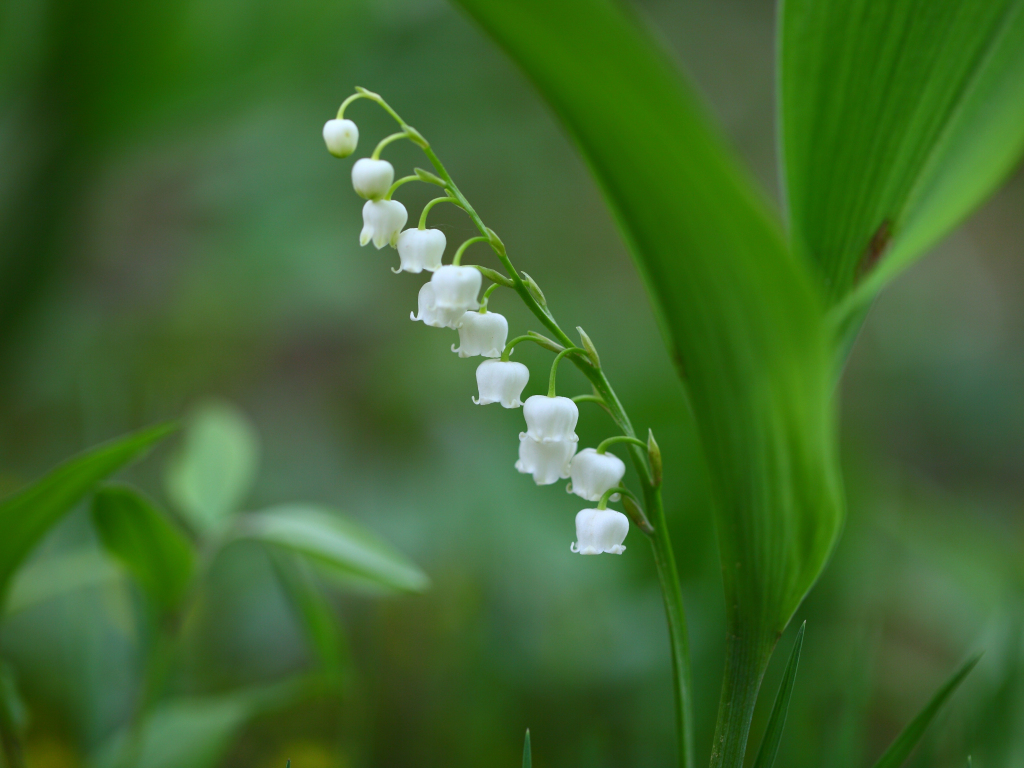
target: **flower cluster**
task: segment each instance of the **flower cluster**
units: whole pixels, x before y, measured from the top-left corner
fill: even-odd
[[[621,485],[626,468],[622,460],[605,450],[614,443],[625,442],[647,447],[653,469],[656,447],[652,439],[646,444],[629,435],[610,438],[597,447],[577,451],[579,410],[575,400],[555,395],[555,373],[563,356],[575,355],[579,364],[600,370],[597,355],[586,335],[580,331],[585,349],[552,341],[532,332],[508,341],[507,318],[488,309],[489,295],[500,286],[514,288],[536,307],[543,303],[543,317],[551,318],[539,288],[528,276],[516,273],[495,234],[484,227],[418,132],[403,122],[379,96],[359,88],[357,93],[343,103],[337,118],[325,123],[323,134],[328,150],[337,157],[350,156],[357,148],[359,133],[356,124],[342,116],[347,105],[358,98],[374,99],[398,121],[403,131],[382,139],[370,157],[357,160],[351,170],[354,191],[365,200],[360,245],[371,243],[379,250],[389,245],[398,251],[399,265],[393,272],[433,273],[419,289],[416,312],[409,317],[430,327],[457,330],[460,343],[450,348],[462,358],[484,357],[476,371],[478,394],[472,401],[480,405],[497,403],[506,408],[522,407],[527,429],[520,433],[517,471],[531,476],[536,485],[549,485],[570,478],[569,491],[598,506],[580,511],[576,517],[577,540],[569,548],[579,554],[622,554],[630,520],[623,513],[607,508],[607,502],[622,500],[636,523],[651,531],[634,497]],[[448,265],[442,263],[447,244],[444,232],[426,227],[427,215],[434,204],[449,202],[469,213],[484,234],[462,243]],[[521,399],[531,375],[527,366],[508,359],[516,343],[530,340],[557,352],[550,374],[548,392]],[[423,148],[441,176],[417,168],[414,175],[396,180],[393,165],[379,156],[388,142],[407,138]],[[441,186],[446,194],[425,205],[416,227],[405,228],[409,215],[404,205],[391,197],[401,184],[416,180]],[[475,242],[488,242],[502,261],[510,277],[482,267],[461,265],[464,251]],[[486,275],[492,283],[481,297],[482,278]],[[579,397],[606,405],[598,394]]]

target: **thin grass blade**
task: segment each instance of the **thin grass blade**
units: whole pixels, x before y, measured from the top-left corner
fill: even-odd
[[[755,760],[753,768],[772,768],[776,758],[786,720],[788,709],[794,686],[806,625],[805,621],[798,631],[766,729],[759,751]]]

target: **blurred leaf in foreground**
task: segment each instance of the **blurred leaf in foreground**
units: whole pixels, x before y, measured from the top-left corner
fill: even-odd
[[[61,465],[42,478],[0,504],[0,531],[4,532],[0,540],[0,601],[2,601],[11,578],[17,568],[32,549],[51,527],[99,482],[142,454],[154,444],[168,435],[175,427],[165,424],[143,430],[93,448]]]
[[[251,488],[258,466],[259,438],[250,421],[239,409],[226,402],[211,402],[194,411],[188,419],[180,451],[168,465],[166,483],[168,495],[187,520],[202,534],[211,535],[221,532],[227,525],[232,515],[237,512]]]
[[[236,532],[239,537],[253,539],[298,553],[310,562],[328,570],[367,579],[389,588],[402,591],[417,592],[424,590],[430,582],[418,567],[365,528],[353,521],[320,507],[295,504],[281,506],[247,515],[239,521]]]
[[[159,511],[141,494],[128,487],[107,487],[99,490],[93,499],[92,516],[101,541],[106,549],[127,568],[157,607],[164,609],[173,608],[183,595],[191,580],[195,562],[195,553],[191,543],[164,514]]]

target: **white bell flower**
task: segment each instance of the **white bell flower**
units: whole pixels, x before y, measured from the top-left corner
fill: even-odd
[[[477,368],[476,375],[479,392],[479,399],[473,398],[475,404],[488,404],[497,402],[506,408],[522,407],[521,394],[529,379],[529,369],[522,363],[489,359],[482,362]]]
[[[352,174],[353,189],[362,197],[371,200],[379,200],[386,195],[394,180],[394,168],[388,161],[365,158],[361,158],[353,165]]]
[[[334,157],[344,158],[352,154],[357,147],[359,135],[358,128],[353,121],[346,119],[333,119],[327,121],[323,128],[323,137],[328,150]]]
[[[622,554],[626,548],[622,543],[629,530],[629,519],[622,513],[608,509],[584,509],[577,514],[576,520],[577,541],[570,545],[571,552],[587,555],[606,553],[613,554]]]
[[[599,501],[606,491],[619,486],[625,473],[625,463],[616,456],[610,453],[598,454],[595,448],[586,448],[575,455],[570,466],[571,488],[572,492],[588,501]]]
[[[524,415],[527,425],[527,435],[540,442],[564,441],[576,442],[578,438],[574,431],[578,418],[578,407],[571,399],[563,397],[549,397],[545,395],[536,395],[528,398],[524,405]]]
[[[369,200],[364,204],[363,211],[364,225],[360,234],[360,245],[364,246],[372,240],[376,248],[380,249],[389,244],[393,244],[408,219],[408,212],[402,203],[392,200]]]
[[[421,229],[411,228],[401,232],[397,239],[397,248],[401,261],[398,271],[404,271],[412,273],[419,273],[424,270],[433,272],[440,268],[442,258],[446,245],[446,239],[444,233],[437,229]]]
[[[569,465],[576,448],[577,442],[565,440],[561,441],[539,442],[523,432],[520,436],[519,459],[514,466],[519,472],[532,475],[536,485],[549,485],[569,477]]]
[[[432,283],[428,281],[420,288],[418,296],[418,315],[410,314],[410,319],[414,321],[423,321],[427,326],[442,328],[457,328],[459,323],[465,313],[460,308],[454,311],[437,307]]]
[[[452,345],[452,351],[458,353],[459,357],[482,356],[496,359],[501,356],[507,340],[508,324],[504,316],[493,312],[470,311],[463,314],[458,327],[460,342],[459,349]]]
[[[445,265],[437,269],[431,278],[437,307],[454,312],[458,310],[460,316],[468,311],[479,309],[477,298],[482,282],[481,274],[477,269],[467,266]]]

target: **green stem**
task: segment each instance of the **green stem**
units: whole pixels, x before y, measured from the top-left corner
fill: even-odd
[[[479,311],[481,313],[487,312],[487,306],[490,295],[501,285],[498,283],[492,283],[484,292],[481,298],[481,305]]]
[[[371,156],[372,160],[379,160],[382,150],[389,144],[401,139],[409,138],[409,133],[406,131],[402,131],[390,135],[381,140],[377,145]]]
[[[388,190],[384,197],[385,200],[390,200],[394,192],[402,185],[414,181],[418,181],[420,180],[418,176],[413,175],[401,178],[395,181]]]
[[[604,494],[603,494],[598,503],[597,509],[603,510],[606,509],[611,496],[617,494],[624,494],[633,495],[624,487],[618,486],[607,490]]]
[[[454,198],[449,196],[434,198],[425,205],[421,213],[418,225],[418,230],[423,230],[426,228],[427,214],[436,204],[443,202],[451,202],[457,205],[459,205],[458,201]]]
[[[541,339],[531,335],[523,335],[514,338],[507,343],[504,349],[501,357],[501,361],[508,362],[511,353],[515,346],[521,342],[526,341],[531,341],[543,345]]]
[[[477,236],[467,240],[461,244],[456,252],[452,261],[452,265],[456,266],[460,265],[462,255],[469,246],[475,243],[482,242],[489,242],[490,238],[485,236]]]
[[[648,444],[634,437],[626,435],[621,435],[608,438],[600,443],[595,452],[599,454],[604,454],[610,446],[619,443],[628,443],[632,445],[637,445],[646,449]]]
[[[650,537],[666,610],[672,660],[678,744],[678,759],[680,768],[693,768],[692,677],[687,628],[677,570],[663,510],[660,487],[655,487],[647,461],[647,452],[636,445],[630,445],[630,455],[643,487],[644,502],[655,531]],[[424,139],[420,146],[451,194],[470,217],[477,229],[490,240],[492,248],[513,282],[513,288],[528,308],[564,347],[575,347],[574,343],[560,327],[546,306],[542,306],[529,290],[511,262],[501,241],[495,236],[459,189],[430,145]],[[591,364],[585,354],[570,358],[591,383],[622,432],[631,436],[636,436],[629,418],[601,368]],[[376,101],[404,128],[409,128],[401,117],[378,95],[360,90]]]
[[[583,350],[573,347],[568,347],[557,354],[552,364],[549,377],[548,397],[556,397],[556,377],[558,365],[562,358],[571,353],[576,352],[583,352]]]
[[[599,396],[595,395],[583,394],[585,395],[579,395],[571,398],[575,403],[590,402],[598,404],[605,408],[607,411],[607,406],[603,399]]]
[[[346,98],[342,103],[337,113],[337,119],[343,119],[345,109],[353,102],[362,98],[367,98],[363,93],[355,93]]]

